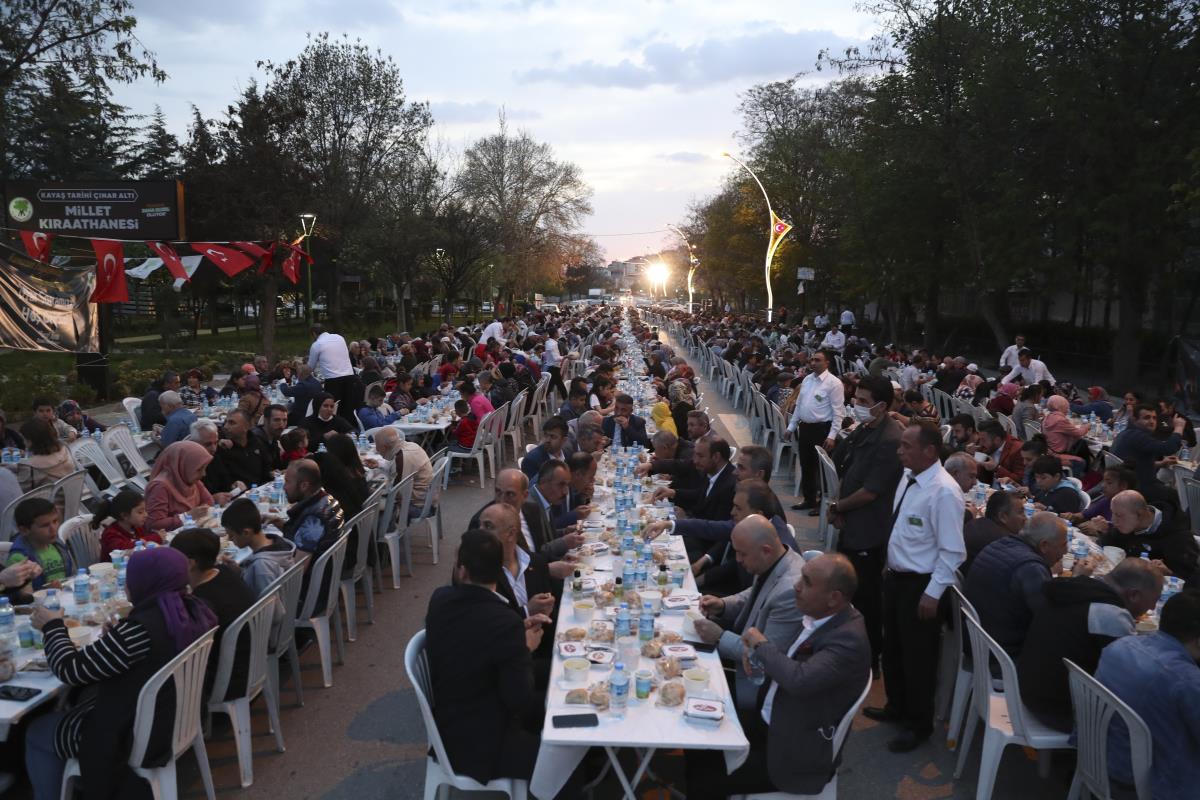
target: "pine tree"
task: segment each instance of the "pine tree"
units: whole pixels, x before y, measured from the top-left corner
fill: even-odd
[[[165,116],[160,106],[156,106],[150,122],[143,130],[138,154],[133,166],[135,174],[140,178],[147,180],[164,180],[178,177],[181,168],[179,140],[166,128]]]

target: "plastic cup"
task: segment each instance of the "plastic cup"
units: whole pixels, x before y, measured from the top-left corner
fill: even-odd
[[[590,663],[587,659],[579,658],[569,658],[564,663],[564,672],[567,682],[574,683],[582,683],[586,682],[590,668]]]
[[[635,674],[635,689],[636,697],[641,700],[645,700],[649,697],[651,690],[653,672],[648,669],[638,669]]]
[[[595,612],[595,603],[591,600],[578,600],[573,603],[573,610],[576,621],[583,622],[590,622]]]
[[[662,609],[662,593],[656,590],[644,590],[638,593],[643,603],[650,603],[651,607],[652,613],[656,615],[660,614]]]
[[[635,665],[639,662],[641,643],[637,636],[630,635],[621,637],[617,640],[618,654],[618,658],[627,665]]]
[[[683,674],[686,696],[695,696],[700,694],[707,690],[709,682],[710,675],[707,669],[699,667],[693,667],[683,671]]]

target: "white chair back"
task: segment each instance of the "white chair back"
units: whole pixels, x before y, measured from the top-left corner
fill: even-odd
[[[1200,482],[1192,478],[1188,478],[1184,480],[1184,492],[1187,496],[1190,521],[1190,529],[1194,532],[1200,532]]]
[[[820,483],[822,496],[819,521],[820,533],[823,539],[826,552],[832,552],[836,546],[836,529],[829,520],[828,506],[838,498],[840,490],[840,480],[833,462],[822,446],[814,446],[820,466]]]
[[[1019,695],[1019,685],[1015,665],[1010,655],[984,631],[977,617],[965,612],[960,616],[964,621],[971,645],[973,672],[972,701],[980,718],[986,722],[991,718],[990,704],[997,693],[993,686],[989,658],[994,658],[1000,666],[1003,692],[998,695],[1005,703],[1014,738],[1026,739],[1028,729],[1024,715],[1025,711]]]
[[[101,561],[102,546],[99,531],[92,528],[93,514],[84,514],[66,519],[60,526],[58,534],[59,539],[67,548],[75,564],[76,569],[89,567]]]
[[[264,590],[264,595],[272,593],[282,605],[284,612],[280,621],[273,631],[273,639],[270,643],[270,652],[281,655],[294,643],[296,614],[299,609],[300,599],[304,578],[306,565],[305,561],[297,561]]]
[[[1151,800],[1152,792],[1150,774],[1152,762],[1152,738],[1149,728],[1137,713],[1110,690],[1072,661],[1063,659],[1067,669],[1077,735],[1077,757],[1075,774],[1072,785],[1071,796],[1078,797],[1077,789],[1086,788],[1090,794],[1102,800],[1111,800],[1108,765],[1108,733],[1115,716],[1119,716],[1128,729],[1133,782],[1138,800]]]
[[[201,738],[201,715],[204,681],[208,658],[217,628],[213,627],[165,665],[142,687],[137,701],[133,740],[129,762],[136,772],[140,770],[151,742],[151,731],[160,690],[169,679],[174,681],[175,709],[171,745],[172,758],[178,758]]]
[[[1028,421],[1024,423],[1025,435],[1026,440],[1030,440],[1036,435],[1041,433],[1041,424],[1036,422],[1030,422]]]
[[[70,443],[69,447],[77,466],[84,468],[91,466],[96,468],[104,477],[109,484],[108,492],[114,492],[125,486],[128,482],[123,472],[100,444],[91,439],[81,438]],[[85,480],[93,494],[98,497],[101,493],[89,474]]]
[[[55,498],[61,495],[64,519],[78,515],[82,506],[82,499],[87,475],[86,470],[79,469],[61,478],[53,484]]]
[[[101,436],[101,442],[106,454],[117,467],[122,468],[117,456],[119,455],[125,458],[140,478],[144,481],[148,479],[151,469],[150,465],[141,454],[129,427],[123,424],[110,426]]]
[[[1013,437],[1018,437],[1018,432],[1015,423],[1010,416],[1002,413],[997,413],[996,418],[999,422],[1007,435]]]
[[[344,525],[342,533],[334,544],[316,559],[310,571],[308,584],[301,608],[296,618],[296,622],[305,622],[317,616],[334,616],[337,610],[339,591],[339,583],[349,538],[349,527]],[[323,585],[327,585],[328,589],[323,607],[317,608],[322,594],[321,589]]]
[[[132,397],[127,397],[122,399],[122,404],[126,412],[130,419],[130,423],[136,425],[140,426],[141,413],[140,412],[142,402],[140,398]]]
[[[422,629],[415,634],[406,646],[405,657],[405,669],[417,697],[430,746],[434,753],[439,764],[443,765],[448,773],[452,769],[433,714],[433,703],[432,680],[425,650],[426,630]]]
[[[36,488],[16,498],[7,505],[0,514],[0,541],[9,541],[16,535],[15,510],[25,499],[40,498],[53,501],[55,492],[53,484],[47,484]]]
[[[267,655],[277,594],[279,590],[278,581],[261,594],[257,601],[231,623],[223,632],[214,680],[209,696],[209,703],[222,705],[226,702],[236,658],[238,641],[245,629],[249,631],[249,648],[245,690],[241,697],[253,698],[261,691],[267,680]]]

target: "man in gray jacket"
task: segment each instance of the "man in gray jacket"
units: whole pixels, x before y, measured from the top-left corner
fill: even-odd
[[[704,751],[687,752],[688,797],[692,800],[706,800],[734,795],[782,792],[817,796],[833,777],[840,761],[840,749],[834,749],[835,732],[843,717],[853,708],[870,680],[870,646],[861,615],[850,604],[858,583],[854,568],[843,554],[826,554],[804,565],[802,578],[795,584],[794,603],[804,620],[799,635],[786,646],[752,626],[742,634],[743,649],[761,664],[766,675],[751,710],[738,710],[739,720],[750,744],[750,753],[741,767],[727,776],[722,762]]]
[[[800,578],[804,562],[802,557],[783,543],[771,522],[761,515],[753,514],[746,517],[733,528],[731,543],[742,566],[756,577],[749,588],[724,598],[704,594],[700,600],[700,609],[709,619],[695,621],[696,634],[707,643],[717,643],[721,657],[740,665],[743,655],[742,634],[751,627],[761,630],[766,637],[782,646],[793,641],[800,631],[803,615],[794,603],[793,588]],[[735,699],[739,708],[753,708],[757,688],[740,669],[734,687]]]

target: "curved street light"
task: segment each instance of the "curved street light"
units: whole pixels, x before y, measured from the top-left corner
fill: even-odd
[[[299,243],[305,245],[305,253],[310,253],[307,243],[315,228],[317,216],[313,213],[301,213],[299,216],[302,232]],[[314,322],[311,273],[312,259],[306,259],[307,267],[306,276],[307,290],[308,322],[310,329]]]
[[[769,244],[766,252],[764,274],[767,292],[767,321],[771,322],[773,318],[773,293],[770,270],[774,254],[782,240],[791,229],[792,225],[776,215],[772,208],[766,190],[756,174],[743,162],[728,152],[722,152],[722,156],[729,158],[745,170],[753,179],[762,193],[767,206],[769,217]]]
[[[694,313],[694,306],[693,297],[694,293],[693,278],[696,271],[700,263],[699,259],[694,255],[694,248],[679,228],[671,224],[667,224],[666,228],[670,230],[680,237],[688,249],[689,263],[689,268],[687,276],[687,288],[689,296],[688,309],[689,314]]]

